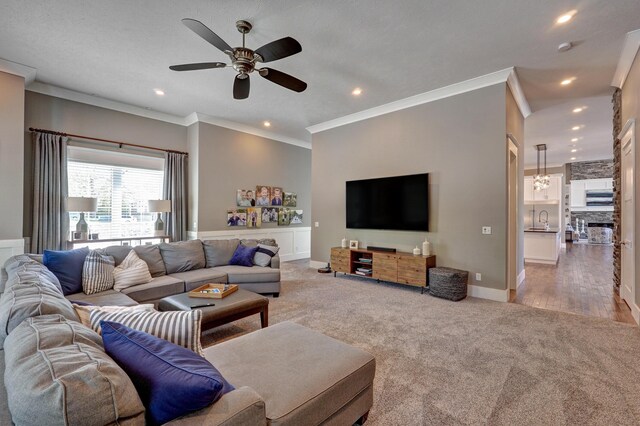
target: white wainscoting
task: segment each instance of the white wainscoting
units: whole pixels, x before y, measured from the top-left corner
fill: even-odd
[[[14,239],[10,240],[0,240],[0,269],[2,269],[6,260],[15,255],[22,254],[24,253],[25,243],[25,239]]]
[[[214,231],[188,232],[188,238],[205,240],[210,239],[227,239],[231,238],[248,239],[256,239],[271,238],[275,239],[280,248],[279,255],[282,261],[286,261],[310,258],[310,249],[311,227],[283,227],[281,228],[241,229],[236,229],[232,228],[222,231]]]

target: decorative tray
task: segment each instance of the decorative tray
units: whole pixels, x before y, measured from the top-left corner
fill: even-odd
[[[233,293],[238,290],[238,285],[230,284],[208,283],[189,292],[188,295],[189,297],[200,298],[209,298],[220,299],[225,297]]]

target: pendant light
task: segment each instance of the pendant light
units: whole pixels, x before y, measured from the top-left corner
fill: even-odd
[[[550,177],[547,173],[546,149],[546,144],[540,144],[535,146],[537,153],[537,173],[534,177],[534,191],[540,191],[549,187],[550,185]],[[544,173],[545,174],[541,173],[540,164],[540,156],[541,150],[544,154]]]

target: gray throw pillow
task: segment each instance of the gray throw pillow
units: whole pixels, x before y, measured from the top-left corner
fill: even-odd
[[[202,242],[199,240],[184,241],[171,243],[161,243],[159,247],[166,269],[167,274],[205,268],[206,262]]]
[[[70,321],[59,315],[46,315],[25,320],[6,340],[4,357],[6,365],[5,380],[9,408],[14,424],[69,425],[103,425],[112,424],[145,425],[144,407],[130,378],[103,350],[100,336],[78,322]]]
[[[132,246],[110,246],[103,249],[98,249],[98,251],[105,255],[112,256],[115,262],[115,266],[119,266],[124,260],[132,249]]]
[[[274,246],[270,246],[262,244],[258,244],[258,249],[254,256],[253,263],[258,266],[267,267],[271,263],[271,259],[278,253],[280,247]]]
[[[234,253],[240,242],[238,239],[230,239],[226,240],[207,240],[202,242],[206,258],[206,265],[208,268],[220,266],[228,265],[230,260]]]
[[[134,250],[140,259],[146,262],[148,266],[152,277],[157,277],[166,275],[166,269],[158,245],[142,245],[134,247]]]

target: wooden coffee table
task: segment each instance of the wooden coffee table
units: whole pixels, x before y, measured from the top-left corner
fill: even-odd
[[[160,300],[158,307],[159,311],[189,311],[193,309],[200,309],[202,312],[202,331],[208,330],[215,327],[255,314],[260,314],[262,328],[268,327],[268,306],[269,302],[268,298],[247,290],[239,289],[237,291],[221,299],[207,298],[192,298],[188,296],[188,292],[167,297]],[[214,304],[214,306],[196,307],[205,304]]]

